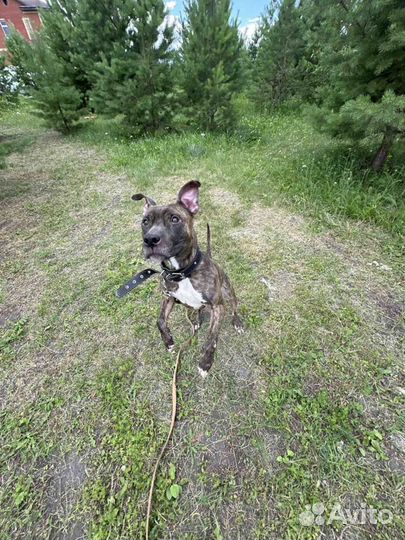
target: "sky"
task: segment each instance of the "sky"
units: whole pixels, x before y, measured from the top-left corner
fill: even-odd
[[[264,12],[268,1],[264,0],[232,0],[233,8],[233,14],[238,17],[241,32],[248,41],[253,35],[258,24],[260,15]],[[185,0],[166,0],[166,6],[172,16],[177,17],[183,14]]]

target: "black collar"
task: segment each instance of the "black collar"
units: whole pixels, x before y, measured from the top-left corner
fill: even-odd
[[[198,247],[196,254],[192,262],[185,268],[177,270],[168,269],[162,262],[161,264],[162,272],[149,268],[138,273],[116,291],[116,296],[120,298],[127,294],[146,280],[153,276],[155,274],[160,273],[165,280],[174,282],[178,282],[189,277],[198,266],[202,259],[202,253]]]
[[[182,269],[174,270],[174,271],[166,267],[163,262],[161,263],[162,271],[162,275],[164,279],[174,282],[178,282],[189,277],[192,273],[198,266],[201,261],[202,257],[202,253],[197,246],[197,251],[195,256],[191,263],[186,267]]]

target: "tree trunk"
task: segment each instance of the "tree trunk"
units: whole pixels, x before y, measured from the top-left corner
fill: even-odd
[[[383,167],[387,158],[390,149],[393,143],[394,136],[392,132],[385,132],[382,143],[380,147],[374,157],[371,166],[374,171],[379,172]]]
[[[63,123],[65,127],[66,132],[70,131],[69,130],[69,126],[66,120],[65,116],[61,107],[59,103],[58,104],[58,109],[60,113]]]

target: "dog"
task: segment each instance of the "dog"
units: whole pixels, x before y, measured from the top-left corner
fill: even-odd
[[[224,315],[224,303],[231,305],[233,326],[239,334],[243,332],[243,324],[237,312],[238,304],[234,290],[227,275],[211,257],[210,234],[207,224],[208,244],[206,253],[200,250],[193,224],[195,216],[199,209],[199,189],[201,185],[199,181],[194,180],[183,185],[179,192],[175,203],[164,206],[157,205],[153,199],[140,193],[132,196],[133,201],[144,199],[144,211],[141,224],[144,256],[146,260],[161,264],[161,286],[164,296],[157,324],[165,346],[171,352],[174,348],[174,341],[168,325],[168,319],[175,303],[185,304],[194,315],[194,329],[198,330],[202,323],[203,310],[210,311],[210,323],[207,337],[197,369],[202,377],[206,377],[213,363],[221,321]]]

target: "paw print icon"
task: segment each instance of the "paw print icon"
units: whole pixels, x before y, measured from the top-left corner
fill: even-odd
[[[319,526],[325,524],[325,519],[323,515],[325,511],[325,507],[323,503],[315,503],[311,505],[305,505],[305,510],[299,514],[299,521],[302,526],[307,526],[307,527],[315,525]]]

